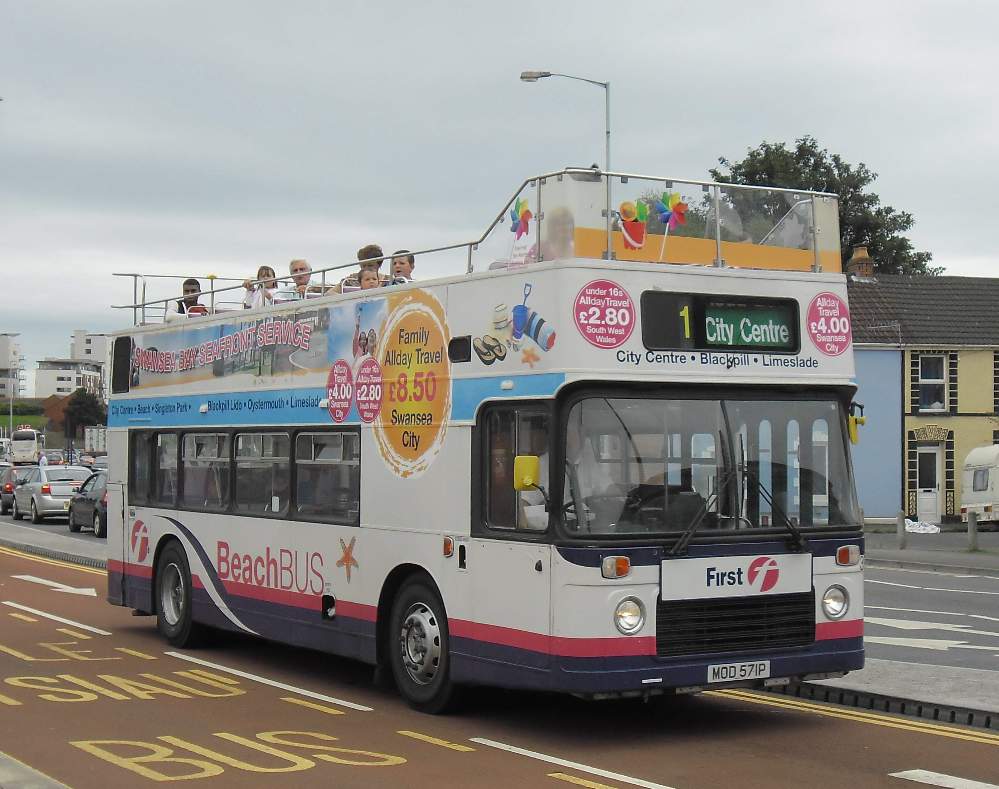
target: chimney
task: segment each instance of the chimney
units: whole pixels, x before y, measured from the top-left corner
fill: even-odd
[[[852,256],[847,263],[846,270],[847,277],[873,278],[874,274],[874,263],[868,252],[867,247],[863,245],[853,246]]]

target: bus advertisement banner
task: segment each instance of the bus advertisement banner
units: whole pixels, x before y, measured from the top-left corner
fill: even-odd
[[[113,401],[109,415],[111,426],[135,426],[138,420],[152,420],[158,425],[178,426],[197,422],[194,415],[207,414],[211,424],[314,424],[323,411],[333,423],[364,423],[373,426],[379,450],[388,466],[402,478],[420,473],[441,448],[451,410],[451,372],[447,349],[450,338],[442,305],[431,291],[416,289],[385,294],[379,298],[317,308],[310,305],[294,312],[264,317],[258,311],[224,323],[184,326],[134,336],[129,389],[141,397]]]

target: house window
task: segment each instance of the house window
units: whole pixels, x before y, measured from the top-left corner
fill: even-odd
[[[919,411],[924,412],[941,412],[946,410],[946,376],[945,357],[941,354],[938,355],[919,355]]]

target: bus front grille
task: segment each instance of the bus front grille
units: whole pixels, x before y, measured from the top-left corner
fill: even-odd
[[[657,657],[746,651],[810,645],[814,641],[815,625],[814,590],[806,593],[716,599],[659,601],[657,607],[656,637]]]

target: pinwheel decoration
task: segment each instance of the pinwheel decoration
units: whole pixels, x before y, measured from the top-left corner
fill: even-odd
[[[659,221],[664,225],[663,238],[658,260],[662,260],[667,235],[670,230],[686,223],[686,213],[688,209],[688,204],[682,202],[678,193],[663,192],[661,200],[655,201],[654,209],[657,213]]]
[[[645,244],[646,224],[648,217],[648,206],[640,200],[637,204],[627,200],[620,205],[619,210],[620,224],[624,242],[626,248],[633,250],[641,249]]]
[[[529,230],[529,222],[533,216],[532,212],[529,210],[527,200],[518,198],[510,212],[510,216],[512,221],[511,228],[511,232],[515,233],[515,240],[519,240],[523,236],[528,234]]]
[[[664,192],[661,200],[657,200],[654,207],[658,215],[659,221],[669,229],[674,229],[678,225],[686,224],[686,219],[685,215],[688,208],[687,204],[681,201],[678,193],[670,193]]]

